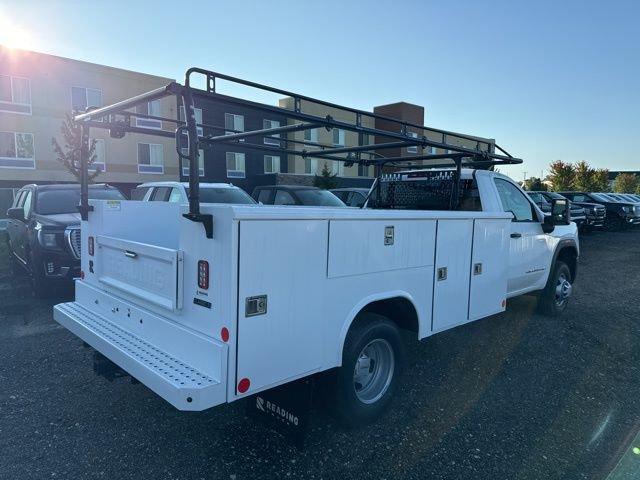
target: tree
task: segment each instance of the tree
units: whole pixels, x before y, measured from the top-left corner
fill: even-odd
[[[629,173],[620,173],[615,177],[613,188],[614,192],[619,193],[631,193],[635,192],[638,187],[638,178],[635,174]]]
[[[574,188],[579,191],[592,191],[593,187],[595,170],[589,166],[589,164],[585,161],[578,161],[574,166],[575,177],[574,178]]]
[[[599,192],[610,191],[609,182],[609,169],[596,169],[592,177],[592,183],[590,191]]]
[[[524,183],[524,189],[528,191],[547,191],[547,186],[543,183],[541,179],[536,177],[532,177],[525,180]]]
[[[97,158],[95,154],[96,140],[91,140],[88,145],[82,146],[82,127],[74,121],[71,115],[66,114],[65,119],[62,124],[60,129],[64,140],[64,149],[58,142],[56,138],[52,138],[52,144],[57,157],[56,158],[79,182],[81,178],[80,158],[81,149],[84,148],[88,161],[88,168],[92,165]],[[87,175],[90,182],[101,172],[97,169]]]
[[[323,189],[328,190],[333,189],[338,187],[337,173],[333,174],[329,169],[327,163],[324,163],[324,165],[319,176],[314,174],[314,186]]]
[[[573,188],[575,176],[575,171],[572,164],[558,160],[550,164],[550,172],[547,178],[547,180],[551,182],[552,190],[559,191],[572,190]]]

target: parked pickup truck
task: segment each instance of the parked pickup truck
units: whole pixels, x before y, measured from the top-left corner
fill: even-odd
[[[213,240],[203,236],[201,226],[182,217],[187,208],[174,203],[122,201],[117,209],[102,202],[91,202],[94,208],[81,232],[89,254],[82,257],[84,279],[76,282],[76,301],[55,306],[56,320],[179,409],[200,410],[236,400],[304,376],[336,368],[336,406],[344,420],[354,423],[368,422],[382,412],[396,387],[404,356],[398,328],[410,329],[418,339],[503,311],[508,298],[527,293],[538,293],[541,310],[554,316],[565,310],[577,269],[578,238],[575,224],[567,222],[568,202],[561,206],[567,211],[546,217],[513,180],[494,172],[463,170],[463,209],[473,206],[473,211],[417,211],[398,204],[396,210],[314,207],[202,205],[202,210],[214,217]],[[398,183],[419,187],[426,172],[402,175]],[[381,188],[389,188],[390,181],[382,181]]]
[[[80,275],[80,257],[81,253],[80,230],[80,216],[77,210],[80,197],[80,187],[76,184],[41,185],[29,184],[21,188],[16,195],[12,206],[7,213],[9,219],[7,228],[10,260],[14,273],[26,272],[29,276],[34,294],[38,297],[46,296],[53,286],[72,285],[73,278]],[[90,185],[89,194],[91,198],[118,201],[126,199],[117,188],[104,184]]]
[[[570,220],[575,223],[579,230],[583,230],[587,225],[587,218],[585,208],[572,203],[570,203]],[[538,192],[528,191],[527,193],[534,202],[540,208],[543,213],[547,214],[551,214],[551,203],[542,193]]]
[[[611,197],[604,193],[590,192],[558,192],[563,196],[569,199],[573,202],[594,202],[603,205],[606,209],[606,221],[605,226],[611,230],[620,230],[632,225],[636,225],[640,224],[640,206],[632,202],[623,202]]]
[[[583,208],[586,216],[586,222],[584,225],[585,229],[601,228],[605,226],[606,218],[606,209],[603,205],[586,201],[579,201],[571,200],[571,204]],[[544,198],[547,202],[551,202],[554,199],[558,199],[567,198],[556,192],[544,191],[528,192],[531,194],[533,193],[538,194]]]

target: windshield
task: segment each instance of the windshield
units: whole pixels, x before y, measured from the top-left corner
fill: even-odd
[[[566,197],[562,196],[562,195],[555,192],[546,192],[546,195],[552,198],[553,199],[566,199]]]
[[[547,201],[542,194],[534,192],[528,192],[530,197],[534,202],[539,203],[547,204],[548,203]]]
[[[615,201],[615,200],[610,198],[603,194],[599,193],[592,193],[591,196],[597,200],[607,202]]]
[[[296,194],[303,205],[314,206],[331,206],[342,207],[347,206],[332,193],[326,190],[315,190],[311,189],[307,190],[296,190]]]
[[[239,188],[222,188],[200,187],[200,202],[205,203],[241,204],[255,204],[256,202],[243,190]],[[187,196],[189,193],[189,189],[187,188]]]
[[[58,189],[39,191],[36,206],[36,212],[40,214],[47,215],[67,213],[77,213],[80,202],[80,188],[72,189]],[[100,200],[127,200],[120,191],[114,188],[104,189],[97,189],[89,188],[89,198]]]

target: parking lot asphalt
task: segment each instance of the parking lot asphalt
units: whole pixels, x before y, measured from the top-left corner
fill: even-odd
[[[476,479],[604,478],[619,465],[615,478],[639,478],[640,456],[628,453],[640,428],[640,230],[615,233],[596,233],[581,237],[582,253],[574,296],[564,317],[555,320],[535,314],[535,300],[528,296],[511,301],[507,312],[408,345],[408,362],[400,392],[390,412],[376,424],[357,430],[342,429],[321,406],[314,409],[306,449],[299,450],[285,442],[279,435],[248,418],[243,404],[229,404],[199,413],[177,411],[145,387],[120,378],[111,383],[93,374],[90,351],[82,347],[80,340],[53,322],[51,306],[64,298],[42,301],[31,298],[25,277],[13,278],[8,269],[5,249],[0,251],[0,479],[86,478],[215,479],[281,478]]]

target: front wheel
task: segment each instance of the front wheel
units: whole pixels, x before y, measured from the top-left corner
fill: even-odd
[[[342,365],[335,374],[333,389],[333,398],[337,415],[347,426],[360,426],[371,422],[383,414],[391,401],[403,368],[404,360],[404,351],[400,334],[396,325],[384,316],[366,312],[358,318],[348,334],[344,345]]]
[[[570,269],[563,261],[557,261],[545,288],[541,293],[538,300],[538,307],[541,313],[551,316],[558,316],[563,313],[567,306],[573,289],[571,282],[572,281]]]

